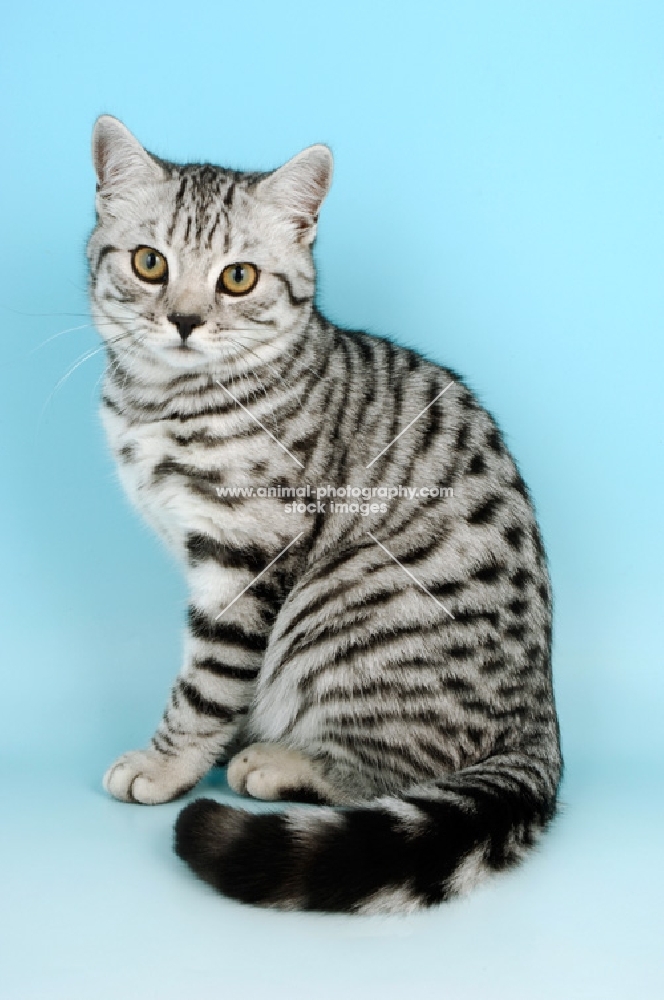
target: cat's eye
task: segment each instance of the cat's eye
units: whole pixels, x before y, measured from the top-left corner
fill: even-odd
[[[168,278],[168,266],[166,258],[156,249],[146,246],[140,246],[132,252],[131,262],[134,273],[142,280],[149,283],[164,284]]]
[[[218,291],[237,296],[244,295],[252,291],[258,281],[259,271],[253,264],[241,262],[228,265],[221,273],[217,286]]]

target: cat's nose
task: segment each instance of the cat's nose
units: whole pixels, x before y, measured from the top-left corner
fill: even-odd
[[[167,319],[176,326],[183,343],[185,343],[195,327],[202,325],[203,321],[201,315],[191,314],[186,314],[172,313],[167,316]]]

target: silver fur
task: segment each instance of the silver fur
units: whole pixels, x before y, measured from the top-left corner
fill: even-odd
[[[333,804],[355,805],[388,795],[394,804],[375,805],[405,837],[432,825],[431,810],[446,808],[483,816],[482,795],[535,803],[502,839],[506,863],[512,863],[553,814],[561,765],[550,669],[551,599],[546,563],[528,493],[493,421],[455,374],[385,340],[335,328],[316,311],[313,248],[319,209],[331,182],[332,158],[326,146],[311,146],[273,174],[242,174],[207,165],[176,166],[149,155],[119,121],[104,115],[94,128],[93,151],[98,180],[97,223],[88,245],[92,311],[109,351],[101,414],[127,495],[184,565],[192,604],[182,669],[161,722],[147,750],[128,752],[106,772],[105,787],[118,799],[157,804],[193,786],[215,761],[236,752],[228,776],[235,790],[272,799],[304,791]],[[222,498],[219,487],[276,484],[437,484],[454,490],[449,501],[399,500],[365,516],[292,513],[280,498]],[[482,872],[501,865],[484,860],[494,827],[468,846],[440,888],[441,898],[467,888]],[[397,886],[375,886],[346,909],[412,908],[424,899],[406,878]],[[131,269],[131,252],[140,245],[156,248],[168,261],[168,284],[146,284]],[[219,274],[235,262],[249,262],[260,270],[256,288],[244,297],[218,290]],[[263,900],[266,905],[309,905],[301,885]],[[201,319],[184,344],[169,315]],[[257,584],[251,581],[290,544]]]

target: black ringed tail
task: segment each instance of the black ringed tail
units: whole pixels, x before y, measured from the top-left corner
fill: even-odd
[[[415,788],[401,798],[383,798],[359,807],[303,809],[290,807],[279,813],[252,813],[207,799],[195,800],[180,813],[175,828],[175,852],[203,880],[228,897],[250,904],[281,909],[354,913],[408,912],[432,906],[465,893],[490,873],[504,870],[518,863],[552,819],[556,810],[558,766],[534,757],[508,753]]]

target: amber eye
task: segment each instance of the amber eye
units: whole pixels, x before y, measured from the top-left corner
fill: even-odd
[[[166,283],[168,276],[168,265],[165,257],[158,251],[153,248],[145,246],[140,246],[133,251],[131,261],[134,272],[141,280],[151,283]]]
[[[220,276],[218,283],[217,290],[223,292],[236,296],[245,295],[253,289],[258,281],[259,273],[258,269],[251,263],[233,263],[224,268]]]

